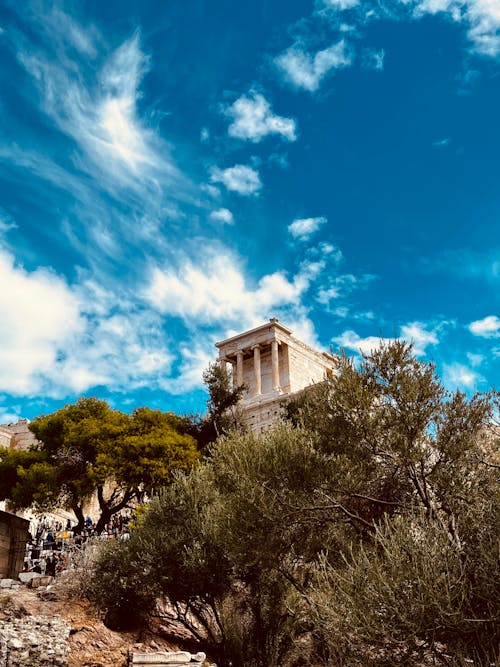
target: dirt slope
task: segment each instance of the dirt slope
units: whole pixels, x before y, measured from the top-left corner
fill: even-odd
[[[36,616],[60,616],[71,629],[69,638],[70,650],[67,667],[121,667],[126,665],[128,651],[154,652],[156,650],[180,650],[182,646],[167,640],[166,636],[171,636],[166,626],[158,625],[155,629],[137,632],[114,632],[105,627],[95,611],[87,601],[69,598],[66,594],[63,586],[59,584],[44,590],[32,590],[24,586],[10,590],[2,590],[0,597],[0,621],[9,617]]]

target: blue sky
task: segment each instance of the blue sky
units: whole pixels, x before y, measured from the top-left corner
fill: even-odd
[[[447,388],[470,392],[500,385],[500,1],[492,0],[255,0],[251,3],[225,0],[186,0],[182,2],[3,2],[0,14],[0,422],[49,412],[83,394],[100,396],[126,412],[142,405],[185,412],[203,411],[202,371],[217,354],[213,342],[277,317],[305,341],[324,349],[368,350],[380,340],[400,336],[413,341],[418,355],[435,362]]]

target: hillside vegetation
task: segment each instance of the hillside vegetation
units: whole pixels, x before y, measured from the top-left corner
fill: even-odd
[[[337,375],[301,394],[288,404],[283,424],[257,437],[237,426],[217,440],[203,460],[188,473],[180,473],[142,512],[129,541],[106,544],[90,578],[88,595],[101,607],[110,627],[124,628],[147,623],[152,614],[179,621],[221,666],[342,665],[372,667],[387,665],[494,665],[499,659],[499,502],[497,442],[492,425],[499,404],[496,392],[467,398],[463,393],[447,394],[431,366],[415,358],[409,345],[397,341],[365,356],[358,368],[349,357],[339,358]]]

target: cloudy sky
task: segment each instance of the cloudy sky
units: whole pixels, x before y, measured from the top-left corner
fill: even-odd
[[[277,317],[305,341],[324,349],[368,350],[382,338],[403,337],[414,342],[418,355],[436,362],[446,386],[472,392],[500,384],[500,0],[228,0],[43,2],[2,0],[0,8],[0,423],[51,411],[83,394],[101,396],[125,411],[143,405],[191,413],[204,408],[201,372],[215,355],[214,342]]]

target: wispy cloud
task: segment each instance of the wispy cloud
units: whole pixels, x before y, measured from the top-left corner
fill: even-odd
[[[314,233],[323,225],[327,222],[327,218],[323,216],[315,217],[296,219],[288,226],[288,230],[293,238],[303,241],[309,239],[313,233]]]
[[[451,250],[447,249],[438,252],[433,256],[422,258],[416,262],[419,270],[426,274],[438,274],[451,275],[461,280],[470,279],[484,281],[496,285],[500,277],[500,265],[498,248],[491,247],[483,252],[472,251],[465,248]]]
[[[228,129],[228,134],[233,137],[257,143],[269,135],[277,135],[289,141],[295,141],[297,137],[295,120],[274,114],[270,104],[263,95],[254,91],[248,96],[243,95],[225,110],[225,114],[233,120]]]
[[[16,412],[7,409],[0,408],[0,424],[8,424],[17,422],[21,416],[22,412],[21,410],[21,406],[19,406]],[[1,28],[0,33],[1,35]]]
[[[184,216],[180,208],[200,205],[204,208],[203,194],[179,168],[172,157],[172,147],[158,132],[156,119],[150,111],[140,111],[141,83],[151,65],[149,57],[142,48],[140,35],[137,31],[115,48],[110,48],[95,26],[79,24],[55,5],[49,8],[35,2],[27,8],[24,18],[31,22],[30,31],[13,33],[12,45],[18,60],[30,76],[34,91],[31,98],[38,102],[52,133],[59,132],[59,144],[65,148],[53,154],[42,143],[38,150],[5,140],[0,149],[0,159],[30,173],[29,186],[37,197],[47,200],[46,208],[49,212],[62,189],[74,199],[71,215],[79,224],[69,224],[63,216],[56,221],[69,242],[97,272],[103,272],[108,260],[121,262],[128,246],[141,245],[141,255],[147,247],[153,254],[160,252],[161,240],[160,230],[167,220],[175,222]]]
[[[476,371],[465,365],[457,362],[443,365],[443,382],[446,387],[452,391],[456,390],[457,388],[463,391],[476,391],[479,385],[485,382],[484,377]]]
[[[332,71],[348,67],[353,60],[343,39],[329,47],[311,54],[299,46],[293,46],[275,58],[275,64],[283,74],[287,82],[297,88],[301,88],[310,92],[316,92],[326,75]]]
[[[40,91],[42,107],[59,130],[74,140],[82,152],[76,165],[98,179],[114,193],[118,187],[130,188],[134,191],[160,178],[182,180],[182,176],[172,160],[168,157],[170,150],[137,114],[137,103],[140,96],[139,85],[149,66],[148,57],[141,51],[139,36],[137,32],[109,55],[96,78],[87,78],[87,71],[83,64],[72,59],[66,66],[58,60],[49,58],[46,51],[18,50],[19,61],[32,76]],[[80,76],[75,76],[75,65],[79,70]]]
[[[375,3],[368,0],[317,0],[317,15],[321,17],[332,18],[338,23],[338,16],[348,10],[353,10],[349,16],[349,20],[354,19],[354,25],[358,30],[370,23],[378,20],[390,18],[396,20],[412,18],[418,20],[425,16],[432,15],[440,16],[463,26],[469,45],[469,51],[477,55],[492,58],[498,58],[500,54],[500,6],[497,0],[385,0]]]
[[[327,312],[345,317],[349,311],[346,307],[338,305],[338,299],[348,297],[353,291],[367,288],[377,277],[372,274],[365,274],[355,275],[351,273],[343,273],[337,274],[330,270],[316,296],[316,301],[320,304],[324,306]],[[342,261],[342,253],[337,249],[334,257],[336,266]],[[351,313],[351,317],[358,318]],[[363,317],[360,319],[367,319]]]
[[[334,9],[343,11],[344,10],[350,9],[360,4],[360,0],[321,0],[323,5]]]
[[[465,24],[467,28],[467,35],[475,52],[484,56],[497,57],[500,53],[500,6],[497,0],[413,0],[416,15],[444,13],[454,21]],[[405,0],[398,0],[405,5]]]
[[[0,237],[10,231],[17,228],[17,225],[12,216],[0,207]]]
[[[450,144],[451,139],[449,138],[442,138],[444,139],[437,140],[433,142],[433,146],[438,147],[445,147]]]
[[[230,191],[234,191],[241,195],[245,196],[258,194],[262,187],[262,185],[258,171],[246,165],[237,164],[237,165],[225,169],[221,169],[215,166],[210,169],[210,180],[214,183],[221,183]]]
[[[381,71],[384,69],[385,53],[384,49],[380,49],[376,50],[372,49],[365,49],[362,55],[362,63],[365,68],[377,71]]]
[[[480,320],[476,320],[469,324],[468,329],[474,335],[483,338],[496,338],[500,337],[500,319],[495,315],[490,315]]]

